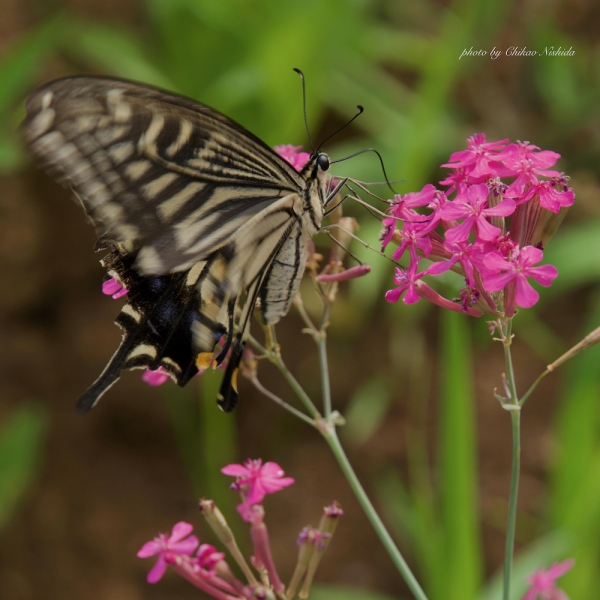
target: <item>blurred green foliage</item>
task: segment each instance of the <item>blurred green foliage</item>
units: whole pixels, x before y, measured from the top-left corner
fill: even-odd
[[[410,192],[435,179],[436,167],[483,122],[490,136],[523,139],[564,153],[563,169],[589,168],[598,176],[600,145],[600,46],[561,28],[558,5],[529,20],[515,19],[515,2],[460,0],[448,3],[351,0],[249,1],[146,0],[146,25],[142,31],[87,21],[66,13],[46,21],[15,44],[0,62],[0,171],[10,172],[24,163],[15,130],[22,113],[20,98],[37,80],[46,61],[58,56],[82,70],[92,70],[162,86],[202,100],[239,121],[270,144],[304,141],[300,84],[291,67],[301,67],[307,76],[308,117],[313,136],[330,132],[324,117],[348,118],[359,102],[368,108],[348,137],[328,151],[335,157],[372,145],[383,154],[390,178],[404,178],[396,188]],[[394,383],[401,379],[406,385],[418,430],[407,432],[409,473],[405,480],[388,464],[372,475],[385,515],[407,547],[432,600],[458,598],[500,599],[498,578],[484,586],[477,502],[477,439],[471,378],[473,344],[466,318],[453,314],[443,315],[440,335],[441,390],[438,400],[438,447],[433,459],[427,450],[424,398],[428,397],[431,368],[426,361],[421,323],[434,313],[422,303],[415,307],[393,306],[383,312],[390,321],[392,370],[375,371],[353,397],[348,408],[347,441],[359,447],[375,435],[392,404]],[[575,598],[593,598],[600,587],[600,465],[599,348],[595,348],[575,359],[564,376],[564,390],[556,420],[557,447],[542,537],[527,544],[517,561],[512,598],[522,597],[526,573],[572,554],[578,565],[564,580],[565,590]],[[600,220],[595,219],[567,224],[547,249],[546,260],[558,266],[561,277],[543,295],[540,310],[518,315],[515,330],[548,362],[566,347],[542,316],[544,307],[586,285],[597,290],[600,282]],[[236,453],[231,422],[220,422],[191,395],[182,403],[170,403],[173,422],[194,484]],[[5,425],[0,447],[0,525],[6,521],[35,471],[45,420],[40,412],[27,407]],[[357,336],[368,324],[390,275],[390,267],[358,246],[356,254],[374,264],[370,278],[353,282],[349,296],[340,300]],[[490,48],[502,38],[525,46],[575,46],[578,54],[567,59],[514,61],[494,71],[489,58],[457,61],[463,47]],[[340,165],[340,173],[371,181],[383,178],[376,158],[367,154]],[[314,598],[380,598],[371,592],[318,589]],[[376,246],[380,224],[363,219],[359,208],[348,209],[361,217],[361,236]],[[600,324],[600,308],[596,305],[581,336]],[[485,324],[476,323],[476,340]],[[213,496],[221,493],[209,482]]]
[[[40,470],[46,431],[48,425],[46,412],[37,404],[30,403],[24,406],[11,415],[9,419],[3,423],[0,432],[0,528],[4,527],[15,512],[19,503],[24,497]]]

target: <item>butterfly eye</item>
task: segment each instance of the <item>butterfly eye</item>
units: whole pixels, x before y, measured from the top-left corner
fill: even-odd
[[[330,161],[329,157],[325,154],[320,154],[317,159],[317,164],[319,168],[323,171],[327,171],[329,169],[330,165]]]

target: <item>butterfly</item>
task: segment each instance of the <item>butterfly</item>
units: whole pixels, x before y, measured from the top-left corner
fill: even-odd
[[[46,172],[71,189],[100,236],[95,249],[109,252],[101,262],[116,281],[128,290],[127,299],[115,323],[122,329],[122,342],[98,378],[78,400],[77,408],[86,413],[119,378],[121,370],[141,368],[163,371],[182,387],[212,358],[218,341],[225,340],[215,362],[228,361],[217,402],[224,411],[231,411],[238,402],[237,377],[251,315],[259,300],[263,322],[273,324],[288,312],[304,270],[310,238],[318,231],[328,202],[338,191],[330,191],[329,156],[315,150],[300,173],[244,127],[206,105],[166,91],[133,82],[93,77],[70,77],[43,84],[28,96],[23,127],[25,142]]]

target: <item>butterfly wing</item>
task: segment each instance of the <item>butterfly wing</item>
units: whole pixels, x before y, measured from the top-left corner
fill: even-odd
[[[45,168],[56,178],[72,187],[99,233],[129,249],[140,248],[134,266],[141,274],[156,275],[185,270],[228,243],[243,224],[280,198],[304,189],[305,181],[292,167],[265,144],[238,124],[203,104],[157,89],[128,82],[101,78],[75,77],[51,82],[35,90],[27,100],[24,133],[28,145]]]
[[[79,409],[87,412],[119,377],[122,368],[161,368],[182,386],[198,371],[203,353],[211,353],[222,334],[226,336],[225,350],[232,349],[219,404],[230,411],[238,400],[234,377],[242,354],[244,331],[266,278],[281,280],[287,271],[273,265],[274,257],[290,256],[284,246],[293,232],[294,247],[299,247],[307,181],[259,139],[228,118],[200,103],[160,90],[127,82],[97,78],[68,78],[46,84],[32,93],[26,103],[25,137],[34,154],[58,180],[70,185],[101,236],[97,249],[111,250],[103,262],[111,276],[117,277],[130,292],[116,322],[124,332],[122,342],[106,368],[78,402]],[[263,305],[271,307],[269,322],[274,322],[289,306],[289,299],[304,266],[296,266],[283,308],[278,294],[263,292]]]

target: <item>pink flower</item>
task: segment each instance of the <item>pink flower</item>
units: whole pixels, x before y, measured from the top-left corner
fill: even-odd
[[[416,264],[408,269],[404,269],[396,268],[393,280],[398,287],[395,289],[387,291],[384,298],[391,303],[397,302],[405,291],[407,292],[403,300],[404,304],[412,304],[418,302],[419,296],[415,288],[417,281],[427,273],[423,272],[416,273]]]
[[[236,482],[230,487],[241,492],[244,502],[236,508],[245,520],[250,520],[251,506],[262,502],[266,494],[274,493],[294,483],[294,478],[286,477],[284,471],[277,463],[269,462],[262,464],[262,459],[248,459],[243,465],[233,464],[226,466],[220,471],[227,475],[236,477]]]
[[[459,242],[467,240],[472,230],[475,229],[479,238],[483,240],[492,240],[502,232],[499,228],[492,225],[487,221],[485,217],[500,216],[508,216],[514,212],[515,208],[514,200],[506,198],[493,207],[487,208],[489,190],[486,184],[471,185],[465,193],[458,196],[455,200],[444,205],[440,210],[440,217],[444,220],[450,220],[465,219],[461,224],[446,231],[445,236],[449,242]]]
[[[103,294],[112,296],[113,299],[117,299],[127,294],[128,290],[120,283],[114,278],[110,278],[102,283],[102,292]]]
[[[517,203],[521,203],[526,202],[531,199],[537,194],[539,197],[539,202],[541,207],[557,214],[562,207],[568,207],[573,204],[575,196],[574,192],[569,188],[561,192],[555,188],[553,181],[541,181],[535,180],[530,186],[526,193]],[[515,195],[515,191],[510,193]]]
[[[474,135],[467,140],[469,146],[467,150],[457,152],[451,155],[450,162],[441,166],[455,169],[463,167],[468,173],[472,182],[479,182],[491,177],[501,176],[505,175],[504,170],[498,160],[498,151],[502,149],[509,140],[506,139],[494,142],[486,142],[485,134],[479,133]]]
[[[515,197],[523,194],[528,183],[536,183],[539,176],[544,177],[557,177],[562,174],[555,170],[548,169],[548,167],[553,166],[560,157],[560,154],[550,151],[535,152],[532,150],[538,147],[531,145],[526,146],[522,145],[516,150],[509,151],[510,145],[499,157],[507,168],[511,171],[512,176],[516,176],[516,180],[509,186],[507,195],[510,197]]]
[[[310,154],[306,152],[301,152],[302,146],[294,146],[290,144],[283,145],[274,146],[275,151],[285,160],[294,167],[294,170],[301,171],[302,169],[310,159]]]
[[[409,249],[410,255],[410,261],[411,265],[418,262],[417,250],[421,251],[424,256],[428,257],[431,251],[431,241],[427,234],[427,229],[420,224],[408,222],[404,222],[403,229],[399,232],[399,236],[402,241],[394,252],[392,256],[394,260],[399,260],[407,249]]]
[[[159,534],[159,536],[148,542],[138,551],[137,556],[140,558],[147,558],[158,554],[158,560],[147,576],[147,581],[152,584],[158,582],[165,573],[167,564],[173,564],[178,556],[187,556],[191,555],[199,544],[198,539],[193,535],[189,535],[193,529],[192,525],[183,521],[178,523],[173,527],[171,536],[164,534]]]
[[[562,576],[572,568],[574,564],[574,559],[568,559],[560,563],[554,563],[548,570],[538,569],[526,579],[531,586],[525,595],[522,600],[568,600],[566,593],[556,587],[556,579]]]
[[[161,365],[156,370],[146,369],[141,378],[146,383],[154,387],[160,386],[170,379],[169,375]]]
[[[543,260],[543,252],[532,246],[527,246],[518,251],[513,251],[510,262],[498,252],[492,252],[484,260],[484,264],[489,273],[484,273],[484,284],[487,291],[494,292],[502,290],[510,283],[516,281],[516,304],[524,308],[528,308],[534,305],[539,299],[539,295],[526,279],[531,278],[544,287],[550,286],[553,279],[557,278],[558,272],[553,265],[545,265],[537,267],[531,266]]]
[[[413,208],[427,206],[433,201],[436,190],[433,185],[427,183],[420,192],[413,192],[405,194],[404,196],[396,195],[392,201],[391,211],[393,215],[404,220],[420,222],[429,220],[429,216],[418,213]]]

